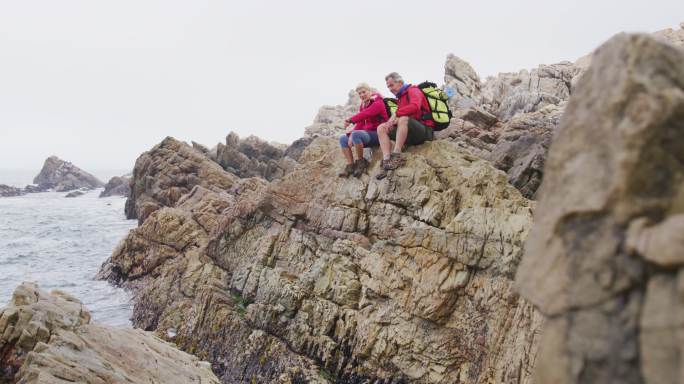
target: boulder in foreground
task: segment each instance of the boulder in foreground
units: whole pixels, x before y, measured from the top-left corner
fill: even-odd
[[[211,371],[209,364],[176,349],[175,346],[141,330],[113,328],[90,323],[90,314],[76,298],[59,291],[48,293],[29,283],[23,283],[15,290],[11,302],[0,313],[0,382],[31,384],[79,383],[94,384],[137,383],[218,384],[219,382]]]
[[[591,65],[579,82],[568,104],[555,140],[551,145],[533,228],[525,246],[525,254],[517,276],[518,291],[547,316],[534,378],[536,383],[634,383],[684,383],[684,288],[684,51],[646,35],[622,35],[610,40],[594,53]]]

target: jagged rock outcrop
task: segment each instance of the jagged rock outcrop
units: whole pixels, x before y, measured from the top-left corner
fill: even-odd
[[[100,193],[99,197],[103,197],[120,196],[127,197],[130,195],[131,189],[130,184],[131,180],[131,176],[113,176],[107,183],[104,187],[104,190]]]
[[[446,140],[436,141],[409,150],[407,165],[380,182],[368,175],[358,179],[341,179],[335,175],[342,164],[335,139],[317,138],[302,151],[297,168],[271,183],[259,178],[239,179],[230,175],[231,189],[198,183],[175,202],[155,211],[119,245],[101,271],[100,277],[135,290],[134,325],[175,341],[181,348],[210,361],[224,383],[254,382],[439,383],[527,383],[535,357],[540,315],[512,291],[512,282],[521,254],[521,245],[531,224],[531,203],[507,182],[505,174]],[[134,185],[141,178],[151,185],[178,169],[169,159],[187,157],[185,146],[173,144],[183,155],[172,155],[169,138],[136,163]],[[376,153],[370,172],[378,171],[379,157]],[[154,176],[148,164],[157,164]],[[177,172],[174,179],[188,176]]]
[[[144,153],[136,160],[131,183],[131,193],[126,202],[125,211],[127,219],[137,219],[141,223],[153,212],[162,207],[172,206],[184,195],[197,185],[219,192],[229,190],[239,178],[232,174],[225,172],[220,165],[209,159],[206,155],[187,144],[170,137],[168,137],[149,151]]]
[[[558,105],[570,97],[572,79],[580,73],[580,69],[569,61],[550,65],[541,65],[537,68],[530,70],[522,70],[517,73],[502,73],[494,77],[488,78],[482,87],[482,102],[485,109],[493,114],[503,121],[513,118],[516,114],[534,112],[548,105]]]
[[[669,43],[679,47],[684,47],[684,22],[679,24],[680,29],[674,29],[670,28],[655,32],[653,35],[656,38],[661,39]]]
[[[244,139],[240,139],[238,135],[232,132],[226,137],[226,144],[219,143],[216,148],[216,160],[223,168],[231,173],[243,178],[252,177],[262,177],[269,181],[281,177],[294,168],[296,164],[295,160],[286,155],[286,147],[282,147],[269,143],[254,136],[250,136]]]
[[[60,159],[54,155],[45,160],[43,167],[38,175],[34,178],[33,183],[37,185],[39,190],[47,190],[52,189],[58,192],[63,192],[78,189],[92,189],[104,187],[104,183],[99,180],[94,176],[82,170],[71,163]]]
[[[160,339],[149,333],[138,330],[114,328],[90,323],[90,314],[77,299],[63,292],[55,291],[49,294],[32,284],[23,283],[15,290],[11,302],[0,313],[0,383],[42,384],[71,383],[97,384],[132,383],[168,383],[187,384],[219,383],[209,364],[201,362],[196,358],[178,350],[175,346]]]
[[[682,274],[684,263],[684,80],[684,51],[646,35],[620,34],[596,50],[591,65],[578,83],[569,102],[548,157],[533,229],[525,246],[525,255],[517,276],[518,290],[547,316],[535,373],[535,383],[675,383],[684,381],[682,367],[683,305]]]
[[[11,197],[24,195],[26,193],[23,189],[10,186],[2,184],[0,184],[0,197]]]
[[[444,88],[448,95],[450,95],[449,102],[450,107],[455,110],[475,107],[481,104],[481,89],[482,85],[479,76],[469,63],[458,57],[450,53],[447,57],[445,65]]]
[[[358,113],[361,102],[356,92],[353,90],[348,93],[348,100],[345,105],[329,106],[324,106],[320,108],[311,126],[305,128],[304,138],[310,138],[318,136],[331,137],[337,137],[345,132],[344,123],[345,119]]]

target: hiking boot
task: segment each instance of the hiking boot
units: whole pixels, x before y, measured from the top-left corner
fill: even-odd
[[[350,176],[354,171],[354,164],[347,164],[343,170],[338,173],[339,178],[340,177],[344,177],[345,178]]]
[[[385,160],[383,159],[381,159],[379,172],[375,175],[375,177],[377,180],[381,180],[385,178],[387,175],[387,171],[385,171],[384,166]]]
[[[383,169],[387,171],[392,170],[394,170],[404,165],[405,160],[404,159],[401,153],[392,153],[390,159],[385,161],[384,160]]]
[[[364,174],[369,165],[369,162],[364,158],[362,158],[355,161],[354,165],[353,176],[357,178]]]

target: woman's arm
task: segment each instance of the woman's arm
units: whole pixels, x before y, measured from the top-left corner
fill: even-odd
[[[353,116],[348,120],[355,124],[364,120],[370,118],[380,115],[385,107],[383,100],[381,98],[377,98],[373,100],[370,106]]]

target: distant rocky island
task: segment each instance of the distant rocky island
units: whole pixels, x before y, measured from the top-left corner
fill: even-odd
[[[69,162],[62,160],[55,156],[49,156],[45,161],[40,173],[34,178],[33,183],[41,190],[53,190],[57,192],[66,192],[78,189],[83,189],[87,190],[104,187],[104,183],[91,174],[81,169]]]
[[[71,192],[64,197],[78,197],[86,191],[105,187],[99,197],[118,196],[128,196],[130,189],[130,177],[126,176],[114,177],[106,184],[93,175],[83,170],[70,162],[61,159],[56,156],[51,156],[46,159],[40,172],[33,180],[33,185],[29,185],[23,188],[19,188],[0,184],[0,197],[6,197],[19,196],[29,193],[33,193],[50,191],[61,192]]]
[[[436,140],[408,149],[406,165],[379,181],[372,175],[381,168],[377,151],[371,160],[370,174],[348,179],[336,176],[343,163],[337,141],[344,117],[358,109],[358,100],[352,93],[346,105],[323,107],[302,138],[288,147],[231,134],[213,148],[168,137],[136,159],[125,209],[126,217],[139,221],[102,266],[97,277],[134,292],[133,325],[211,364],[212,371],[222,383],[428,383],[432,384],[469,383],[629,383],[677,383],[681,376],[682,281],[684,246],[684,28],[652,34],[619,34],[576,63],[566,62],[480,79],[468,62],[450,54],[445,65],[445,85],[455,93],[450,102],[455,115],[449,128],[436,134]],[[72,354],[28,342],[29,358],[14,365],[28,367],[32,353]],[[0,343],[0,352],[17,347],[20,333],[4,332],[16,336]],[[14,307],[35,301],[33,292],[11,303]],[[183,379],[144,378],[158,382],[183,383]],[[26,333],[46,334],[38,325]]]

